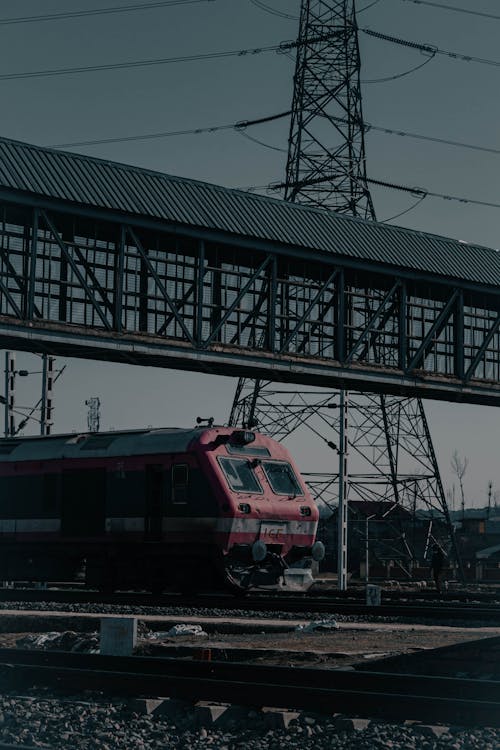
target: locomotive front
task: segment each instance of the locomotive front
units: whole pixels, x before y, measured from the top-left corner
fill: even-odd
[[[322,543],[315,540],[319,512],[290,455],[284,446],[257,432],[224,428],[211,428],[201,434],[198,441],[199,459],[205,466],[206,474],[212,478],[212,485],[218,501],[218,515],[216,527],[217,546],[222,556],[222,565],[226,581],[231,587],[242,590],[256,586],[271,586],[283,584],[296,590],[306,590],[312,583],[312,562],[323,559],[325,551]]]

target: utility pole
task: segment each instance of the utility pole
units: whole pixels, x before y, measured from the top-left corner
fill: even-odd
[[[15,402],[15,380],[16,376],[15,363],[15,354],[6,350],[5,357],[5,369],[4,373],[5,377],[4,404],[4,437],[14,436],[16,431],[15,426],[15,418],[14,414]]]
[[[55,366],[55,357],[46,354],[42,355],[42,370],[30,371],[23,369],[16,369],[16,358],[14,353],[7,351],[5,355],[4,388],[4,396],[0,396],[0,403],[4,403],[4,437],[13,437],[23,430],[30,420],[35,420],[40,426],[40,435],[45,436],[50,435],[53,423],[53,388],[54,384],[66,369],[66,365],[56,371]],[[23,406],[16,407],[16,382],[17,376],[24,377],[42,374],[41,398],[30,408]],[[21,419],[18,425],[16,425],[15,414],[20,415]],[[39,410],[40,418],[34,416]]]
[[[50,435],[52,426],[53,398],[54,370],[55,357],[45,354],[42,357],[42,391],[40,409],[40,435],[45,436]]]
[[[343,389],[340,393],[340,414],[339,437],[339,488],[338,499],[337,532],[338,538],[337,547],[338,553],[337,557],[338,585],[339,590],[343,591],[347,589],[347,557],[348,549],[347,545],[348,535],[348,395]]]

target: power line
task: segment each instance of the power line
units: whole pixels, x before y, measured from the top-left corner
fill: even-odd
[[[61,68],[4,74],[0,75],[0,80],[14,80],[58,76],[112,70],[116,70],[163,65],[175,63],[179,63],[235,57],[251,56],[270,52],[285,53],[290,50],[301,46],[302,42],[296,41],[284,41],[278,44],[260,47],[200,54],[167,58],[160,58],[119,63],[102,64],[93,66],[86,66],[67,68]],[[331,34],[319,35],[315,40],[308,40],[308,44],[314,41],[324,41],[331,37]]]
[[[426,65],[434,59],[435,53],[427,57],[424,61],[409,69],[403,72],[380,78],[376,79],[364,79],[360,82],[363,84],[368,84],[383,83],[399,79],[411,74],[417,71]]]
[[[29,71],[25,72],[1,74],[0,81],[25,79],[60,76],[64,75],[127,69],[225,58],[232,57],[254,56],[260,54],[272,52],[285,53],[302,45],[300,41],[284,41],[279,44],[236,50],[232,50],[209,53],[201,53],[194,55],[163,58],[86,66]],[[389,42],[421,51],[433,56],[437,54],[444,55],[456,59],[500,67],[500,62],[482,58],[465,55],[461,53],[446,51],[430,45],[405,40],[368,29],[360,29],[367,35]],[[317,41],[326,41],[332,34],[327,34],[308,40],[308,44]],[[404,75],[414,70],[407,71]]]
[[[151,2],[143,4],[138,4],[122,6],[113,6],[99,9],[74,11],[49,14],[16,17],[12,18],[0,18],[0,26],[23,24],[28,23],[47,22],[92,16],[113,14],[154,9],[165,7],[191,4],[203,2],[213,2],[216,0],[159,0],[156,2]]]
[[[290,20],[297,20],[299,16],[286,13],[273,8],[268,5],[261,0],[249,0],[253,5],[266,12],[273,15]]]
[[[411,194],[416,197],[421,197],[425,198],[430,197],[439,198],[444,200],[494,208],[500,208],[500,203],[493,202],[469,198],[448,194],[440,193],[428,190],[424,188],[408,186],[373,178],[367,178],[367,182],[374,185]],[[302,181],[296,185],[301,186],[304,184],[311,185],[318,185],[324,182],[332,181],[333,175],[323,175],[322,177]],[[275,191],[283,189],[287,186],[283,183],[276,183],[268,185],[269,191]]]
[[[372,0],[372,2],[356,11],[357,17],[361,13],[367,10],[376,5],[381,1],[379,0]]]
[[[379,223],[387,223],[392,221],[402,216],[407,214],[415,209],[424,201],[427,196],[424,195],[420,197],[410,206],[394,215],[382,220],[379,220]]]
[[[207,133],[212,133],[235,128],[235,124],[226,124],[228,125],[207,126],[209,127],[182,130],[162,132],[138,135],[106,138],[91,140],[50,144],[50,147],[58,149],[74,147],[89,146],[133,141],[158,139],[177,136],[190,135],[195,135]]]
[[[434,45],[406,40],[369,29],[364,28],[359,30],[367,35],[372,37],[398,45],[403,46],[423,52],[432,55],[440,55],[459,60],[497,67],[500,67],[500,61],[477,57],[458,52],[446,50],[440,48]]]
[[[290,110],[284,112],[251,120],[242,120],[237,122],[196,128],[116,137],[51,144],[51,148],[64,148],[99,145],[124,142],[157,139],[180,136],[208,134],[226,130],[235,130],[259,145],[273,150],[286,151],[284,148],[266,143],[254,137],[249,136],[244,132],[246,128],[285,118],[290,115]],[[489,147],[433,136],[429,136],[399,129],[393,129],[364,121],[365,133],[373,131],[395,136],[410,138],[433,143],[493,154],[500,155],[500,148]],[[336,122],[346,124],[347,120],[343,118],[331,117]]]
[[[186,135],[196,135],[221,131],[228,130],[244,131],[245,128],[281,119],[290,115],[290,110],[273,115],[250,120],[244,120],[233,123],[199,128],[173,131],[160,132],[148,134],[126,136],[66,143],[52,144],[51,148],[65,148],[82,146],[97,145],[122,142],[163,138]]]
[[[424,188],[412,187],[375,179],[368,179],[367,182],[378,186],[403,192],[409,193],[415,196],[440,198],[444,200],[495,208],[500,208],[500,203],[486,201],[430,191]]]
[[[402,130],[397,130],[375,125],[365,121],[365,132],[375,131],[391,135],[403,137],[408,137],[419,140],[468,149],[483,152],[500,155],[500,149],[491,147],[484,146],[432,136],[429,136]]]
[[[31,71],[23,73],[13,73],[0,75],[0,80],[14,80],[58,76],[112,70],[116,70],[172,64],[224,58],[235,56],[254,55],[279,50],[278,44],[273,46],[260,48],[209,53],[175,57],[133,61],[120,63],[102,64],[101,65]]]
[[[398,130],[380,126],[364,121],[364,128],[365,134],[374,131],[400,137],[406,137],[423,141],[483,152],[496,155],[500,155],[500,148],[487,147],[455,140],[442,138],[434,136],[429,136],[399,129]],[[284,148],[266,143],[254,137],[249,136],[243,132],[240,133],[259,145],[273,150],[286,151]],[[334,116],[330,116],[327,118],[341,124],[349,124],[347,119]],[[258,124],[249,121],[249,125]],[[282,113],[282,118],[289,113]]]
[[[401,0],[404,2],[410,2],[417,5],[426,6],[459,13],[485,18],[487,19],[500,20],[500,15],[478,11],[475,11],[455,6],[451,6],[436,2],[432,2],[429,0]]]
[[[291,14],[281,11],[270,6],[262,0],[249,0],[253,5],[266,12],[272,15],[290,20],[298,20],[300,16]],[[380,0],[373,0],[369,4],[357,10],[357,15],[367,10],[380,2]]]

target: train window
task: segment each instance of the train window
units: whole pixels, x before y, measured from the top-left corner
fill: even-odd
[[[272,462],[264,461],[262,465],[272,489],[274,493],[282,495],[303,495],[303,491],[290,464],[283,462]]]
[[[270,456],[270,452],[268,448],[261,446],[254,446],[253,444],[245,445],[239,445],[228,443],[226,447],[229,454],[240,454],[258,456]]]
[[[188,493],[189,469],[187,465],[183,464],[181,465],[174,465],[172,468],[172,502],[180,504],[188,502]]]
[[[219,461],[226,478],[231,489],[237,492],[243,492],[262,493],[262,488],[249,462],[243,459],[235,459],[220,457]]]

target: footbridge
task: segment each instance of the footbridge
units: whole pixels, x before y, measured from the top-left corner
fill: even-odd
[[[349,218],[338,214],[99,159],[0,139],[0,347],[297,383],[401,394],[455,401],[500,405],[500,252],[425,233]]]

